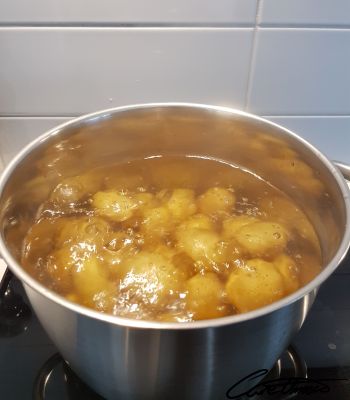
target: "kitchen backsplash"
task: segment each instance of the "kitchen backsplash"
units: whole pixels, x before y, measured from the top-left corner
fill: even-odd
[[[0,0],[0,152],[3,162],[7,163],[22,146],[51,127],[80,114],[120,105],[145,102],[172,101],[197,102],[230,106],[258,114],[290,128],[317,146],[331,158],[350,163],[350,0],[150,0],[143,2],[136,0],[32,0]]]

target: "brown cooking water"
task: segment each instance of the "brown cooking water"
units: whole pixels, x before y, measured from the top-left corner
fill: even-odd
[[[22,263],[28,272],[46,286],[70,300],[103,312],[140,319],[180,322],[219,317],[249,310],[246,301],[242,304],[235,293],[244,293],[244,289],[227,283],[242,270],[254,274],[256,265],[248,260],[258,260],[276,268],[280,257],[290,260],[286,279],[293,279],[293,288],[287,283],[274,295],[253,307],[262,306],[288,294],[312,280],[321,271],[321,253],[318,238],[309,220],[293,201],[271,184],[250,172],[221,161],[202,157],[157,156],[98,168],[60,182],[41,206],[36,221],[26,236],[23,250]],[[251,223],[271,223],[282,227],[287,236],[285,245],[258,249],[256,253],[240,239],[241,230],[230,236],[225,234],[225,221],[243,216],[251,218]],[[129,214],[115,219],[96,205],[96,192],[117,193],[133,201]],[[206,206],[204,195],[214,188],[224,189],[228,197],[217,201],[224,207],[215,209]],[[169,207],[169,201],[175,193],[186,193],[192,200],[175,215]],[[205,227],[193,228],[193,220],[204,222]],[[203,239],[196,242],[192,237],[204,231]],[[277,245],[280,233],[274,232]],[[193,246],[197,246],[196,252],[187,246]],[[150,209],[158,209],[155,216]],[[232,205],[228,198],[236,199]]]

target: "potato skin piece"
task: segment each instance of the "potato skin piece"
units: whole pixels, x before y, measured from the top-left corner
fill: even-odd
[[[254,257],[259,256],[263,256],[267,254],[276,254],[283,251],[288,241],[289,235],[287,229],[280,224],[273,222],[267,222],[261,221],[245,225],[236,231],[236,239],[238,243]]]
[[[272,263],[259,259],[252,259],[245,262],[245,264],[231,273],[226,284],[226,290],[228,298],[236,309],[240,312],[247,312],[269,304],[282,298],[285,294],[285,290],[283,278],[276,266]]]
[[[193,315],[196,320],[200,320],[221,317],[229,314],[230,308],[226,305],[223,302],[224,287],[215,273],[207,273],[203,275],[198,274],[189,279],[186,284],[186,288],[187,294],[186,298],[188,311],[193,314]]]

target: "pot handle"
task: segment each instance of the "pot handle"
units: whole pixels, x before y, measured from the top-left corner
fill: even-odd
[[[339,169],[347,183],[349,188],[350,188],[350,165],[337,161],[333,161],[333,164]]]

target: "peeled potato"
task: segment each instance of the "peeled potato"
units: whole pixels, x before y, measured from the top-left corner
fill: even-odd
[[[198,274],[187,281],[186,285],[187,297],[186,295],[187,307],[190,313],[193,313],[195,319],[197,320],[222,317],[229,314],[230,308],[223,303],[223,297],[224,287],[215,273],[208,273],[204,275]]]
[[[263,211],[277,222],[281,223],[291,230],[296,230],[302,238],[309,241],[319,252],[320,248],[318,238],[311,224],[299,208],[289,199],[281,197],[270,197],[262,199],[259,206]]]
[[[90,175],[84,175],[73,177],[67,178],[57,185],[51,194],[50,199],[56,203],[62,206],[71,204],[79,201],[90,193],[96,192],[99,188],[100,184],[98,177],[92,174]]]
[[[76,266],[76,260],[73,255],[74,251],[71,247],[67,246],[59,249],[51,253],[47,259],[46,270],[49,276],[53,279],[54,285],[65,293],[69,291],[73,286],[72,276],[72,272]],[[83,254],[80,255],[83,256]]]
[[[235,237],[238,230],[242,227],[258,221],[258,219],[254,217],[246,215],[243,215],[239,216],[233,216],[228,218],[224,220],[222,225],[223,227],[223,237],[226,239],[231,239]]]
[[[194,261],[198,261],[207,264],[215,261],[216,256],[217,252],[217,247],[220,240],[219,235],[212,231],[207,230],[203,229],[178,229],[176,236],[178,243],[178,248],[183,251],[191,257]]]
[[[234,194],[230,191],[226,189],[218,187],[214,187],[209,189],[198,198],[198,205],[200,212],[209,215],[225,212],[228,212],[232,210],[235,204],[235,198]]]
[[[158,254],[145,251],[141,252],[126,260],[121,266],[119,271],[120,277],[120,289],[133,301],[144,305],[155,306],[166,304],[167,300],[181,289],[183,283],[185,278],[174,266],[168,257]]]
[[[141,231],[146,237],[164,237],[172,231],[173,227],[173,223],[171,215],[169,211],[166,207],[162,206],[163,207],[158,207],[147,209],[143,211],[143,219],[141,225]]]
[[[207,215],[203,214],[194,214],[183,222],[180,226],[181,229],[199,229],[212,230],[214,229],[214,225],[211,219]]]
[[[260,256],[268,254],[274,254],[283,250],[287,243],[289,234],[286,229],[281,224],[270,222],[254,222],[254,223],[245,225],[236,231],[236,239],[239,244],[251,254],[254,256]]]
[[[110,287],[111,283],[110,283],[105,275],[103,266],[99,260],[96,256],[91,256],[81,261],[80,267],[74,271],[73,276],[73,280],[76,288],[80,295],[85,298],[86,302],[92,302],[94,296]]]
[[[94,194],[92,200],[92,204],[95,209],[97,214],[110,218],[112,220],[119,222],[124,221],[131,217],[138,206],[137,202],[130,196],[122,192],[112,191],[105,191],[103,192],[98,192]]]
[[[62,227],[57,233],[55,237],[56,241],[56,246],[58,247],[74,243],[85,243],[91,246],[102,246],[108,239],[111,229],[109,223],[102,218],[93,216],[89,217],[76,217],[66,218]]]
[[[313,175],[313,169],[304,162],[297,158],[275,158],[269,160],[270,167],[275,170],[279,171],[283,174],[289,175],[292,178],[297,178],[295,179],[304,178],[311,178]]]
[[[226,284],[226,290],[228,298],[239,312],[246,312],[264,306],[280,299],[285,295],[284,281],[282,276],[274,264],[260,259],[252,259],[247,261],[242,267],[238,268],[230,275]]]
[[[174,189],[167,203],[167,207],[173,217],[174,221],[179,221],[183,220],[196,212],[196,205],[194,195],[194,191],[189,189]]]
[[[284,285],[288,293],[291,293],[295,291],[299,288],[299,281],[298,276],[299,272],[296,264],[292,258],[284,254],[280,254],[277,258],[274,259],[274,263],[280,273],[283,277],[284,281]]]
[[[152,193],[144,192],[140,192],[142,193],[137,193],[133,196],[136,201],[138,205],[138,207],[141,211],[143,210],[152,208],[157,206],[158,202],[154,195]]]

